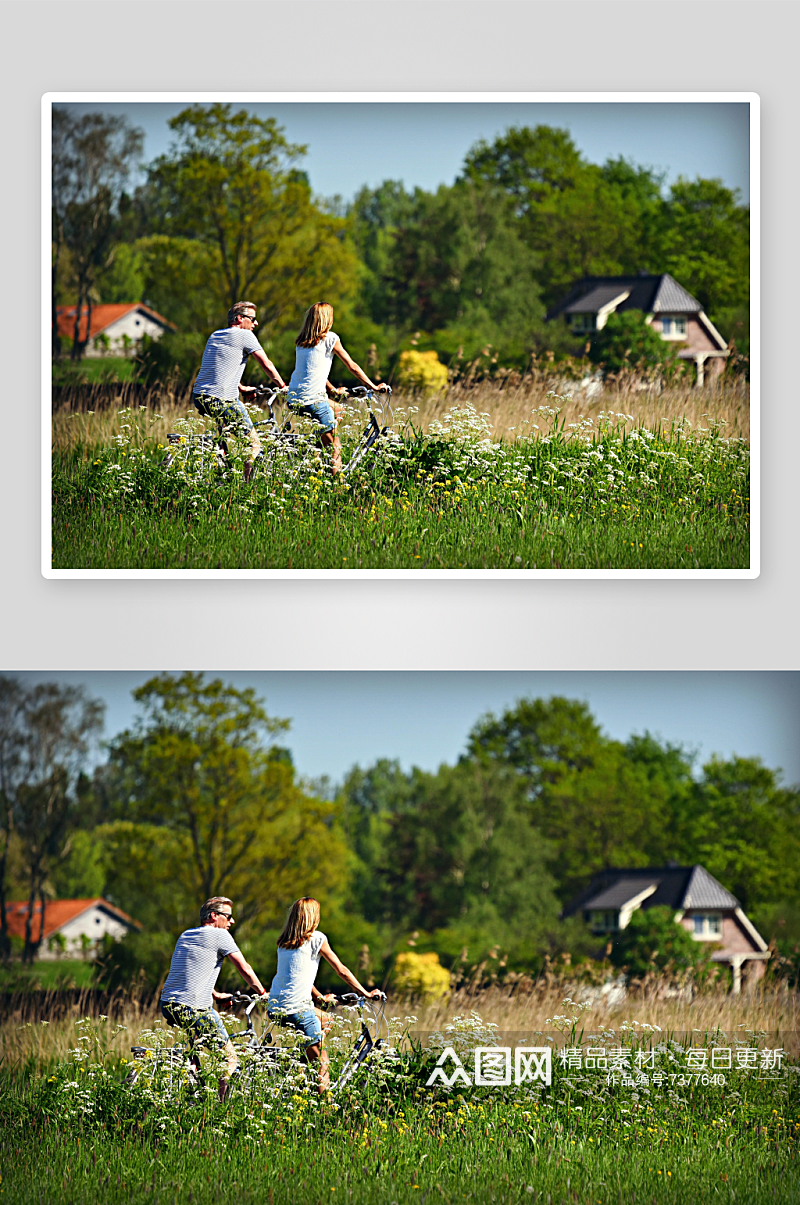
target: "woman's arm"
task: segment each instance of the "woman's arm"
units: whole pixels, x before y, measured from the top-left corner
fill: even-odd
[[[368,998],[379,998],[382,994],[379,988],[370,991],[363,987],[352,973],[338,958],[332,950],[326,938],[321,948],[320,953],[344,982],[354,990],[358,995]]]
[[[347,369],[363,384],[371,389],[379,391],[385,391],[388,387],[383,383],[378,385],[374,384],[353,359],[349,355],[344,348],[339,338],[333,348],[333,352],[344,364]]]

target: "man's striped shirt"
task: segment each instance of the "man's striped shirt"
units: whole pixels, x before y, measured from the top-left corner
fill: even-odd
[[[248,355],[262,348],[253,332],[240,327],[230,327],[213,332],[208,340],[203,356],[200,370],[193,388],[193,394],[203,394],[225,401],[239,401],[239,386]]]
[[[172,958],[169,972],[162,991],[161,1000],[178,1002],[199,1009],[211,1008],[213,1004],[213,992],[224,958],[239,949],[229,932],[211,925],[204,925],[186,931],[179,937]]]

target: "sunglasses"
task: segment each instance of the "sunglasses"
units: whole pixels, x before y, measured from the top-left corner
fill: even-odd
[[[215,915],[223,917],[231,922],[231,923],[235,923],[235,919],[233,917],[231,913],[217,912]]]

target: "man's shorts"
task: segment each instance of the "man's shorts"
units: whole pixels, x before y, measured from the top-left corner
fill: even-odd
[[[311,418],[319,425],[323,434],[335,429],[336,423],[334,412],[329,402],[325,399],[310,403],[301,402],[299,398],[293,401],[293,395],[289,395],[288,400],[289,408],[295,412]]]
[[[205,1009],[197,1009],[180,1002],[161,1000],[161,1012],[170,1025],[186,1030],[195,1036],[209,1038],[213,1044],[220,1046],[225,1045],[229,1040],[229,1035],[221,1016],[213,1008]]]
[[[228,426],[240,434],[245,434],[252,429],[254,425],[251,417],[242,401],[226,401],[203,394],[193,394],[193,402],[201,415],[214,418],[221,427]]]
[[[313,1007],[306,1008],[292,1013],[286,1013],[282,1011],[277,1000],[271,998],[268,1002],[268,1017],[272,1020],[278,1020],[291,1026],[306,1036],[306,1046],[315,1045],[322,1041],[323,1033],[320,1021]]]

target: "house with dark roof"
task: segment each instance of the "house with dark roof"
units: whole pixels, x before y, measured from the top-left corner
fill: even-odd
[[[696,382],[698,386],[720,374],[730,353],[727,343],[705,313],[700,303],[668,273],[657,275],[642,273],[635,276],[585,277],[574,284],[569,293],[547,313],[548,321],[562,316],[575,334],[588,337],[605,326],[610,314],[630,310],[643,311],[646,321],[665,341],[676,344],[678,358],[694,362],[696,369]]]
[[[104,936],[108,935],[117,940],[129,932],[140,927],[139,923],[104,898],[45,901],[43,916],[41,901],[34,905],[32,925],[32,940],[39,943],[37,958],[52,959],[61,956],[81,957],[93,952]],[[7,923],[9,936],[24,939],[29,907],[28,901],[13,901],[6,904]]]
[[[613,935],[626,928],[635,910],[662,905],[673,910],[676,922],[686,928],[697,941],[710,943],[712,961],[732,967],[732,991],[737,994],[741,989],[743,967],[748,981],[752,982],[763,977],[770,954],[767,944],[743,911],[738,900],[700,864],[689,867],[610,868],[599,873],[582,893],[563,910],[562,917],[581,913],[597,935]]]
[[[98,357],[108,354],[126,356],[135,354],[138,344],[145,335],[155,340],[159,339],[167,329],[175,329],[173,324],[154,310],[142,303],[94,304],[91,310],[91,328],[87,335],[88,307],[82,307],[79,326],[79,340],[86,343],[85,356]],[[58,307],[57,322],[59,336],[72,340],[74,333],[76,306]]]

